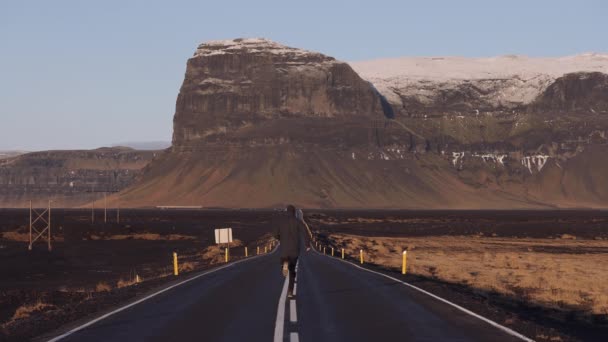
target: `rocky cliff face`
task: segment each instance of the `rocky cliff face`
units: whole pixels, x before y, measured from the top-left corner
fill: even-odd
[[[225,41],[213,41],[200,45],[192,58],[188,60],[185,78],[178,97],[174,119],[173,151],[185,151],[200,150],[215,142],[225,143],[229,140],[240,140],[247,131],[286,120],[312,119],[320,121],[341,121],[359,118],[382,117],[382,109],[379,97],[370,86],[357,75],[349,65],[322,54],[289,47],[263,39],[237,39]],[[247,136],[245,140],[259,144],[259,139],[272,140],[271,145],[281,139],[287,139],[312,142],[315,131],[302,135],[290,134],[279,130],[269,135],[264,134],[255,138]]]
[[[0,160],[0,207],[27,207],[31,199],[34,206],[46,206],[49,200],[53,200],[53,207],[68,207],[79,206],[103,197],[102,191],[118,191],[132,184],[142,170],[154,157],[159,151],[138,151],[126,148],[104,148],[95,150],[69,151],[49,151],[28,153]]]
[[[597,72],[579,72],[567,74],[558,78],[545,89],[537,98],[532,109],[539,111],[549,112],[553,111],[562,112],[576,112],[598,114],[608,114],[608,74]]]
[[[264,39],[236,39],[202,44],[188,62],[185,78],[177,100],[172,151],[149,165],[140,181],[113,198],[134,205],[193,205],[235,207],[268,207],[290,202],[311,207],[483,208],[517,208],[563,206],[608,207],[608,165],[606,161],[608,125],[606,82],[608,56],[587,55],[557,59],[532,59],[516,56],[481,59],[444,58],[402,59],[346,64],[320,54],[288,47]]]

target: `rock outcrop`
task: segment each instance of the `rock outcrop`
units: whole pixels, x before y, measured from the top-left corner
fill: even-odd
[[[540,94],[534,104],[537,111],[583,112],[598,114],[608,114],[608,74],[597,72],[579,72],[567,74],[557,79]]]
[[[188,62],[185,78],[177,100],[172,150],[149,165],[139,181],[112,199],[136,206],[161,205],[200,205],[212,207],[271,207],[290,202],[309,207],[468,208],[608,207],[608,192],[599,189],[607,186],[608,118],[606,111],[605,74],[608,70],[608,57],[594,54],[556,59],[533,59],[517,56],[482,59],[444,58],[387,60],[351,64],[361,77],[349,65],[318,53],[287,47],[264,39],[237,39],[202,44]]]

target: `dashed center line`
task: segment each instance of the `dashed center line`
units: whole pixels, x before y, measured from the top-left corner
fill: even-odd
[[[285,279],[279,300],[275,325],[274,338],[274,342],[282,342],[285,334],[285,314],[287,303],[286,304],[287,299],[288,285],[290,274]],[[291,323],[297,323],[297,304],[295,299],[289,299],[289,319]],[[289,342],[299,342],[299,336],[298,332],[289,332]],[[299,262],[297,262],[295,267],[296,273],[294,280],[293,294],[295,297],[297,286],[297,271]]]
[[[275,325],[274,337],[273,342],[282,342],[284,334],[284,325],[286,300],[286,296],[288,288],[288,277],[286,277],[284,283],[281,294],[279,300]]]
[[[296,304],[296,300],[290,300],[290,320],[292,323],[296,323],[297,321],[297,315]]]

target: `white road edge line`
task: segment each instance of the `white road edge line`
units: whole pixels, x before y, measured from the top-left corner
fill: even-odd
[[[416,290],[453,307],[459,310],[483,321],[495,327],[512,336],[519,338],[524,341],[531,342],[535,341],[509,328],[499,324],[487,318],[477,314],[465,308],[440,297],[420,288],[410,284],[398,279],[379,272],[367,269],[363,267],[357,265],[348,261],[336,258],[332,258],[368,272],[373,273],[392,280],[402,284]],[[324,255],[315,250],[317,254],[322,256]]]
[[[279,300],[277,311],[277,315],[275,323],[274,337],[273,342],[283,342],[284,330],[285,312],[287,289],[288,291],[289,274],[285,279],[282,290]]]
[[[290,333],[290,342],[299,342],[299,336],[297,332],[294,332]]]
[[[236,261],[214,269],[206,271],[200,274],[165,288],[129,304],[121,307],[103,315],[77,327],[65,333],[48,340],[48,342],[56,342],[74,333],[79,331],[115,314],[141,303],[160,294],[204,276],[221,270],[233,266],[237,264],[273,254],[278,250],[278,244],[277,247],[270,253],[251,257]]]
[[[290,322],[295,323],[297,322],[297,315],[296,304],[296,300],[292,299],[291,301],[290,299]]]
[[[293,295],[296,296],[297,286],[297,282],[294,282]]]

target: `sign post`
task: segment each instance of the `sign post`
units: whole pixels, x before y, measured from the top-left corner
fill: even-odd
[[[215,240],[216,244],[220,245],[222,244],[226,244],[225,255],[225,262],[229,262],[229,244],[234,241],[233,240],[232,233],[232,228],[217,228],[219,229],[215,229]]]

